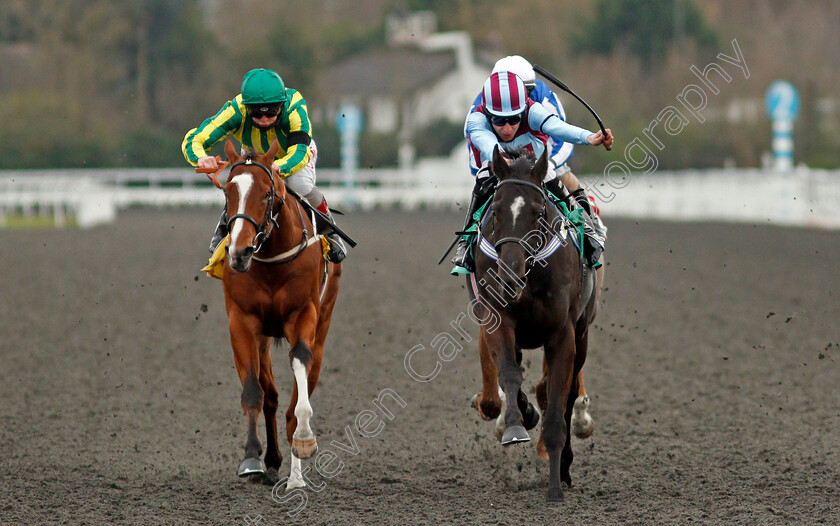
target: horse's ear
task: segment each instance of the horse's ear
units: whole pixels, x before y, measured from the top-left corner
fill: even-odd
[[[227,139],[225,145],[224,150],[227,156],[229,162],[232,164],[239,161],[242,158],[237,154],[236,149],[231,139]]]
[[[272,143],[269,149],[264,156],[266,163],[264,163],[269,165],[273,163],[280,146],[276,137],[272,142]]]
[[[493,156],[490,168],[492,174],[496,176],[500,181],[510,174],[510,168],[501,151],[499,145],[495,145],[493,152]]]
[[[540,184],[544,179],[547,174],[548,166],[548,149],[547,147],[543,149],[543,152],[535,164],[531,171],[531,177],[535,180],[536,184]]]

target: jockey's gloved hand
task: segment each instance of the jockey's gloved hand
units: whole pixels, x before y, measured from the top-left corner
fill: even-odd
[[[482,179],[477,179],[477,182],[480,186],[476,189],[479,191],[475,194],[485,198],[493,193],[494,189],[498,182],[498,180],[495,175],[490,175]]]

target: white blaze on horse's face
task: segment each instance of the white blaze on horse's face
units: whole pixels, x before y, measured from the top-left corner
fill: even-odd
[[[512,222],[512,226],[515,226],[517,218],[522,208],[526,204],[524,198],[521,196],[517,196],[514,200],[511,206]]]
[[[252,173],[244,173],[235,176],[231,181],[236,185],[239,197],[239,201],[237,209],[237,213],[245,213],[245,206],[248,193],[253,186],[254,181]],[[231,244],[233,245],[235,242],[242,229],[242,225],[246,222],[244,220],[240,220],[231,225],[230,226],[230,230]]]

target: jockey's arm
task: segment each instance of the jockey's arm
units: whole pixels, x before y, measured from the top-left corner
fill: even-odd
[[[182,152],[187,162],[194,166],[217,168],[214,157],[211,161],[205,158],[210,157],[206,151],[232,134],[239,128],[243,117],[234,101],[228,101],[216,115],[204,120],[198,127],[188,131],[182,143]]]
[[[566,115],[563,106],[556,94],[541,80],[537,79],[535,87],[531,94],[531,99],[540,104],[550,113],[555,113],[564,121],[566,121]],[[551,142],[552,146],[549,160],[551,164],[551,169],[554,170],[558,177],[562,177],[569,169],[566,164],[573,155],[573,145],[562,141],[552,140]]]
[[[574,126],[563,121],[560,117],[555,114],[551,113],[541,105],[537,104],[530,105],[528,116],[528,123],[532,130],[536,130],[548,134],[556,140],[574,144],[590,144],[587,140],[594,133],[588,130]]]
[[[482,163],[486,161],[488,162],[492,160],[494,148],[499,144],[499,140],[493,131],[485,115],[479,111],[475,111],[468,116],[466,123],[466,134],[473,146],[479,150]]]
[[[305,166],[309,161],[311,157],[309,146],[311,142],[311,136],[302,132],[296,132],[290,134],[288,138],[289,142],[285,155],[279,158],[273,163],[272,168],[278,175],[285,178],[297,172]]]
[[[311,152],[309,146],[312,141],[312,128],[308,115],[306,103],[299,92],[289,89],[286,91],[292,96],[288,108],[289,131],[287,135],[287,144],[285,155],[274,162],[272,168],[283,177],[287,177],[297,172],[307,165],[311,157]]]

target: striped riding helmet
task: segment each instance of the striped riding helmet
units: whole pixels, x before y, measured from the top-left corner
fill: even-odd
[[[526,109],[527,95],[525,85],[521,78],[511,71],[501,71],[492,74],[484,84],[482,95],[482,104],[488,113],[495,116],[505,117],[519,114]]]

